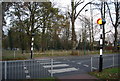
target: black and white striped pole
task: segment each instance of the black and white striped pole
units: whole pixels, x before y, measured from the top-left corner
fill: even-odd
[[[99,65],[99,72],[103,71],[102,70],[103,62],[103,56],[102,58],[103,52],[103,43],[102,32],[102,28],[103,28],[101,24],[100,27],[100,52]]]
[[[31,60],[33,58],[33,54],[34,46],[33,48],[34,44],[34,33],[32,33],[31,37],[32,35],[31,40]]]
[[[103,37],[102,36],[103,32],[102,34],[103,30],[103,25],[107,22],[103,19],[99,18],[97,21],[97,22],[100,26],[100,51],[99,64],[99,72],[103,71],[102,70],[103,64],[103,56],[102,58],[103,52]]]

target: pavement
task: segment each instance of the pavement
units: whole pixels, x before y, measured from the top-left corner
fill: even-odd
[[[80,74],[76,75],[71,75],[67,76],[57,77],[59,79],[93,79],[97,80],[99,79],[95,77],[88,74]]]

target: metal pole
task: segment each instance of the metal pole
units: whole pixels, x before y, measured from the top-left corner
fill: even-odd
[[[7,78],[7,61],[5,61],[5,81]]]
[[[53,77],[53,59],[51,59],[51,77]]]
[[[92,56],[91,58],[91,72],[92,70]]]
[[[113,68],[114,66],[114,54],[113,56]]]
[[[100,51],[99,64],[99,72],[103,71],[102,70],[103,62],[102,52],[103,54],[103,46],[102,33],[102,25],[100,25]]]

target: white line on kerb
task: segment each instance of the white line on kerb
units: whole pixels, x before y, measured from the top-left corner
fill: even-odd
[[[77,71],[79,69],[73,68],[63,68],[65,69],[60,69],[48,70],[48,72],[53,73],[60,73],[73,71]]]
[[[59,64],[57,65],[52,65],[52,67],[65,67],[70,65],[64,64]],[[45,68],[51,68],[51,65],[45,65],[47,66],[42,66]]]

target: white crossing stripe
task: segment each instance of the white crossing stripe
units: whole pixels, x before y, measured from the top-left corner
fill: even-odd
[[[96,67],[92,67],[94,69],[98,69]]]
[[[25,70],[25,73],[28,73],[28,70]]]
[[[76,64],[81,64],[81,62],[80,62]]]
[[[28,75],[25,77],[28,79],[31,77]]]
[[[56,65],[51,65],[53,66],[49,65],[43,66],[45,68],[57,67],[65,67],[70,65],[64,64],[58,64]]]
[[[71,61],[74,62],[76,61]]]
[[[69,61],[71,60],[66,60]]]
[[[48,70],[48,72],[56,74],[54,73],[60,73],[73,71],[77,71],[79,69],[73,68],[63,68],[65,69],[60,69]]]
[[[26,69],[28,68],[24,66],[24,69]]]
[[[85,64],[82,66],[88,67],[90,66]]]
[[[45,65],[50,64],[51,64],[51,62],[44,62],[39,64],[47,64]],[[53,64],[62,63],[60,62],[53,62]],[[41,61],[36,61],[39,62]]]

